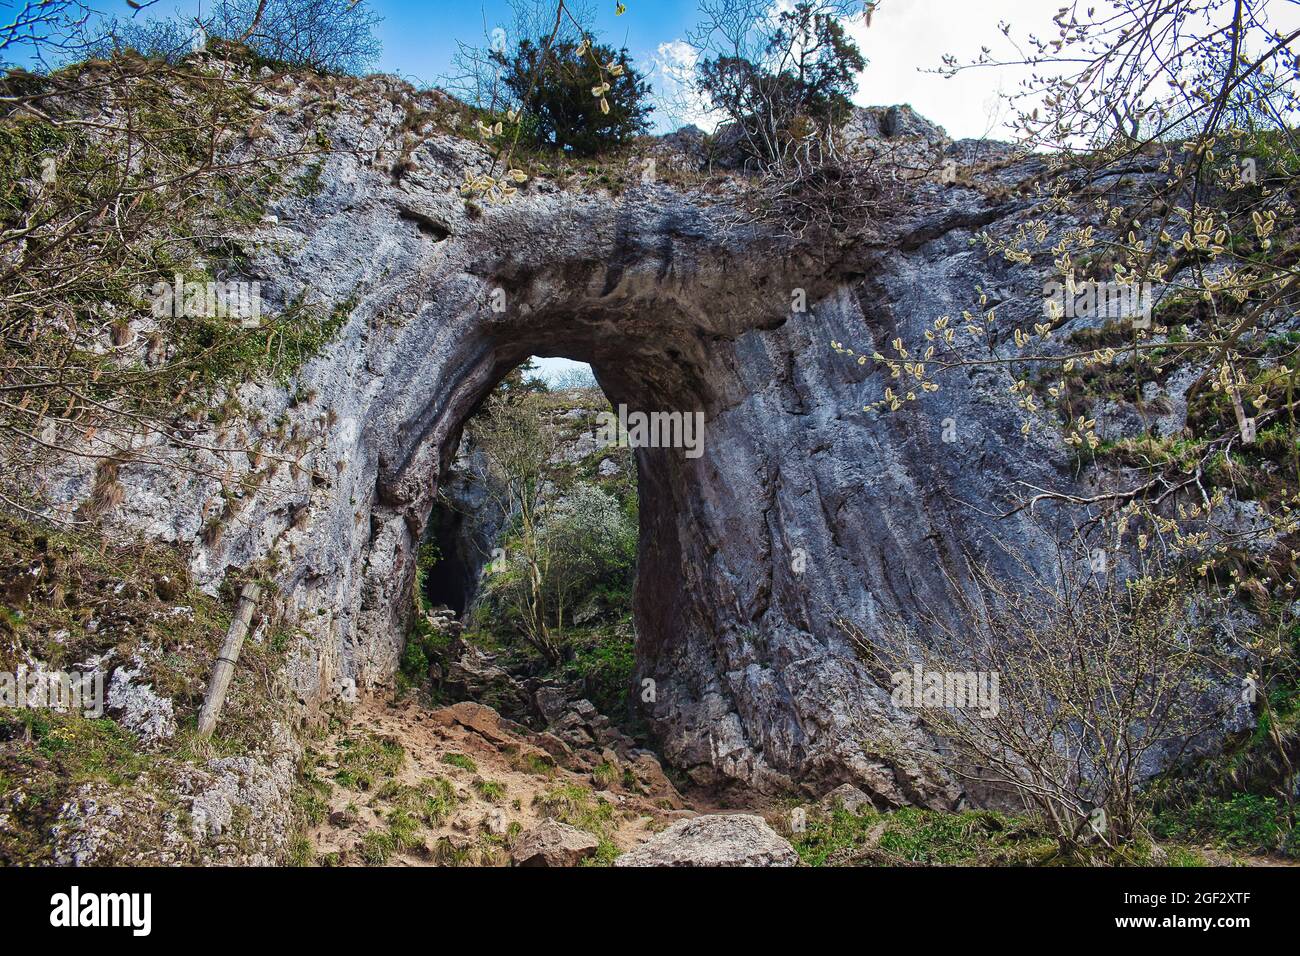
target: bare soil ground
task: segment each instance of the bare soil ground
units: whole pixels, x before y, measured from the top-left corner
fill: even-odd
[[[360,701],[347,725],[328,735],[311,754],[317,790],[326,807],[323,821],[310,832],[319,862],[342,865],[509,865],[509,848],[516,836],[551,816],[593,833],[601,842],[596,862],[604,862],[642,842],[673,821],[716,808],[685,799],[651,760],[621,766],[601,765],[594,774],[566,769],[539,744],[539,736],[482,705],[466,702],[433,709],[412,700],[395,702],[379,696]]]

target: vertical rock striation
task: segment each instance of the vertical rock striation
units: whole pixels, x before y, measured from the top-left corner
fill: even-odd
[[[391,678],[401,653],[418,541],[466,418],[500,378],[532,353],[589,361],[610,400],[636,410],[703,411],[706,423],[704,454],[692,460],[677,449],[638,450],[642,528],[636,611],[644,707],[669,760],[700,780],[822,792],[850,781],[882,805],[950,806],[960,794],[931,761],[933,745],[865,669],[836,622],[844,617],[871,632],[887,614],[956,613],[945,574],[970,558],[1000,561],[992,536],[1026,553],[1038,546],[1029,525],[995,520],[995,503],[1014,479],[1054,482],[1061,450],[1025,440],[999,377],[974,373],[906,417],[878,417],[860,410],[885,384],[877,371],[834,354],[832,340],[869,352],[899,333],[913,341],[939,315],[967,307],[974,287],[1000,281],[970,246],[972,233],[1015,207],[968,189],[922,185],[876,243],[852,254],[827,252],[773,230],[737,225],[725,197],[639,183],[617,198],[566,192],[537,181],[510,204],[479,209],[456,194],[465,172],[486,162],[479,147],[448,135],[428,134],[395,182],[375,134],[401,122],[401,110],[382,99],[340,111],[317,193],[283,198],[253,238],[249,265],[274,307],[304,294],[325,308],[348,308],[347,325],[289,389],[249,384],[242,399],[306,443],[297,468],[280,468],[251,495],[219,541],[195,547],[194,571],[214,588],[228,571],[276,555],[280,584],[309,636],[296,649],[291,677],[296,693],[308,706],[337,694],[348,679],[364,686]],[[121,518],[156,537],[193,542],[217,483],[133,466],[122,469],[129,493]],[[807,311],[791,310],[796,288],[807,296]],[[952,419],[959,441],[942,440],[945,419]]]

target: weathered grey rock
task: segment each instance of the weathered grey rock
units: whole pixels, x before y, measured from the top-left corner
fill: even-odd
[[[768,826],[760,817],[746,814],[704,816],[675,823],[640,846],[616,859],[614,865],[626,867],[764,867],[799,865],[799,857],[791,845]]]
[[[529,695],[516,679],[494,662],[494,657],[469,643],[456,638],[449,651],[450,661],[443,683],[456,697],[464,700],[483,701],[512,716],[516,716],[529,709]]]
[[[1004,578],[1047,555],[1046,539],[1025,511],[1001,518],[1018,483],[1067,491],[1074,487],[1068,450],[1050,429],[1022,437],[1008,367],[970,370],[893,416],[862,411],[890,382],[886,370],[834,353],[832,341],[869,354],[897,337],[916,344],[937,318],[972,308],[976,289],[1007,290],[998,325],[1006,331],[1040,317],[1044,266],[988,256],[973,238],[980,229],[1006,236],[1032,200],[1012,193],[1043,161],[1032,157],[978,171],[980,189],[929,181],[913,183],[901,207],[872,225],[880,241],[850,251],[790,236],[781,224],[740,226],[724,198],[633,178],[621,196],[570,192],[549,181],[527,182],[516,199],[500,206],[466,203],[457,192],[467,173],[486,171],[493,161],[482,145],[430,128],[396,178],[406,111],[395,92],[416,96],[392,78],[371,78],[353,88],[327,131],[335,148],[320,170],[318,192],[283,195],[244,244],[269,311],[302,297],[327,312],[346,303],[350,315],[335,339],[288,384],[251,383],[239,390],[242,404],[309,442],[297,465],[262,475],[221,540],[203,545],[199,532],[222,483],[252,469],[242,455],[198,451],[186,472],[158,469],[142,454],[119,469],[128,497],[113,519],[147,536],[192,544],[194,577],[214,591],[229,569],[275,558],[281,600],[297,614],[302,634],[288,668],[295,695],[311,707],[332,697],[344,677],[362,688],[391,680],[401,656],[419,545],[438,489],[448,480],[465,419],[505,374],[533,353],[589,361],[610,401],[637,410],[701,412],[706,425],[702,455],[688,458],[681,448],[638,448],[641,534],[636,599],[638,703],[670,762],[702,784],[737,781],[762,789],[816,793],[846,780],[885,805],[955,806],[960,791],[937,766],[934,743],[891,698],[841,629],[847,620],[876,640],[892,615],[914,620],[920,610],[960,625],[961,603],[948,582],[976,560]],[[940,151],[947,140],[902,110],[884,112],[864,134],[886,136],[891,147]],[[73,502],[90,493],[91,466],[74,462],[48,482]],[[307,93],[297,89],[271,105],[266,135],[291,140],[286,123]],[[589,723],[573,713],[551,730],[568,745],[590,744]],[[1008,156],[1007,147],[985,144],[971,160]],[[793,290],[806,294],[807,311],[791,311]],[[1053,235],[1076,224],[1048,217]],[[273,440],[249,422],[248,440]],[[194,446],[227,446],[213,434]]]
[[[568,703],[569,699],[563,688],[552,685],[543,685],[536,688],[533,693],[534,705],[537,711],[548,724],[556,720],[563,714]]]
[[[276,724],[264,750],[249,756],[216,758],[199,767],[176,767],[176,778],[165,796],[138,786],[125,793],[98,783],[83,785],[63,807],[49,834],[56,865],[168,865],[218,862],[235,865],[268,866],[281,861],[293,832],[294,820],[290,796],[296,780],[299,751],[287,728]],[[189,813],[179,812],[172,804],[179,798]]]
[[[845,134],[850,141],[859,138],[878,139],[916,138],[937,145],[947,143],[947,135],[943,128],[921,116],[909,105],[855,107],[846,127]]]
[[[194,545],[194,576],[215,589],[228,569],[280,554],[281,588],[305,632],[289,667],[295,694],[310,705],[329,698],[345,677],[361,688],[390,681],[400,660],[418,546],[435,497],[456,455],[463,421],[501,377],[532,353],[561,354],[591,363],[610,401],[634,409],[703,412],[706,432],[700,458],[673,448],[638,448],[641,536],[636,605],[639,702],[669,761],[703,784],[734,779],[763,789],[817,788],[849,778],[883,804],[952,805],[959,793],[930,757],[933,748],[908,715],[896,712],[836,622],[844,617],[872,634],[889,613],[957,612],[941,568],[957,569],[970,553],[1011,569],[987,544],[993,533],[1023,553],[1035,550],[1029,523],[992,517],[1014,477],[1047,487],[1069,478],[1062,446],[1023,440],[1002,373],[950,382],[941,398],[902,417],[880,417],[859,411],[885,385],[881,372],[835,355],[832,340],[867,350],[899,334],[915,342],[937,316],[967,308],[974,285],[1005,285],[1005,269],[969,245],[973,231],[1011,212],[970,190],[924,186],[895,223],[888,245],[839,261],[776,228],[734,227],[727,206],[659,183],[634,182],[618,200],[529,183],[513,202],[471,213],[456,193],[467,169],[487,168],[488,156],[478,145],[434,131],[414,152],[412,170],[395,183],[375,130],[399,126],[405,114],[376,95],[338,113],[317,194],[281,197],[247,246],[269,310],[304,293],[323,310],[348,301],[351,316],[336,338],[288,386],[249,384],[240,393],[245,405],[316,441],[298,470],[283,468],[260,484],[219,542]],[[156,537],[194,542],[219,482],[130,462],[119,473],[128,495],[117,519]],[[588,731],[578,725],[554,732],[574,747]],[[941,442],[942,422],[955,418],[960,442]],[[791,313],[791,289],[807,293],[808,312]]]
[[[820,804],[825,810],[831,810],[838,806],[850,813],[861,814],[874,809],[873,805],[869,797],[858,788],[846,783],[841,785],[830,792],[823,797]]]
[[[511,858],[515,865],[526,867],[575,867],[581,860],[594,856],[599,842],[591,834],[559,821],[548,819],[540,824],[522,833],[511,850]]]
[[[107,706],[126,727],[146,742],[150,742],[173,737],[177,729],[173,701],[156,693],[151,684],[135,682],[144,669],[137,661],[134,667],[121,666],[114,670],[110,680],[107,695]]]

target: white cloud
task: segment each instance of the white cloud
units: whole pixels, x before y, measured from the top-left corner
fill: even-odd
[[[1036,0],[929,0],[925,2],[886,0],[876,9],[869,29],[860,17],[848,24],[848,31],[870,62],[859,78],[859,92],[854,101],[862,105],[888,105],[908,103],[922,115],[944,127],[952,138],[976,137],[1006,138],[1003,125],[1010,115],[998,92],[1014,92],[1024,73],[1018,68],[984,68],[949,79],[923,71],[940,66],[944,54],[954,54],[960,62],[977,57],[983,45],[1000,51],[997,41],[1006,41],[997,28],[999,21],[1009,21],[1017,31],[1052,32],[1051,18],[1059,5]]]
[[[859,92],[854,100],[861,105],[887,105],[910,103],[920,114],[944,126],[951,137],[1010,137],[1004,124],[1013,115],[997,94],[1020,92],[1020,82],[1029,76],[1025,67],[981,67],[949,79],[920,70],[938,68],[945,53],[955,55],[960,63],[975,59],[984,45],[1012,60],[1015,54],[997,26],[1002,20],[1012,25],[1012,38],[1031,33],[1050,38],[1058,33],[1051,20],[1063,3],[1040,0],[883,0],[875,11],[870,28],[858,16],[846,26],[870,62],[859,78]],[[1269,11],[1274,27],[1286,32],[1300,24],[1300,3],[1276,5]]]
[[[654,116],[657,127],[662,131],[670,131],[689,124],[693,124],[710,133],[720,119],[710,111],[706,100],[693,89],[693,79],[699,52],[682,38],[660,43],[650,59],[649,77],[654,88],[656,112]]]

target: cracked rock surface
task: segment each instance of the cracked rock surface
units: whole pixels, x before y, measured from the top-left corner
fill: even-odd
[[[638,449],[641,540],[636,606],[639,697],[666,759],[699,783],[739,782],[763,790],[821,794],[849,782],[880,805],[954,806],[961,794],[933,761],[933,745],[861,662],[838,622],[851,620],[871,635],[888,615],[957,614],[946,576],[974,559],[1013,572],[997,542],[1024,555],[1044,546],[1029,522],[995,517],[1015,480],[1057,487],[1069,481],[1064,448],[1052,438],[1022,438],[1003,372],[971,372],[898,417],[863,412],[888,382],[879,370],[834,353],[833,340],[867,353],[898,336],[915,342],[937,317],[970,307],[974,288],[1021,288],[1003,308],[1033,313],[1041,280],[1032,267],[991,262],[971,240],[979,228],[996,228],[1022,204],[969,188],[923,183],[868,247],[831,253],[773,227],[736,226],[724,192],[637,182],[619,196],[573,192],[537,180],[506,205],[478,207],[457,194],[467,169],[485,168],[487,156],[478,145],[430,130],[395,179],[391,141],[404,113],[382,97],[348,102],[336,117],[317,192],[279,199],[248,243],[249,264],[272,308],[303,294],[324,309],[347,308],[343,329],[289,386],[247,384],[240,399],[309,447],[296,468],[280,468],[243,501],[238,519],[211,545],[199,540],[206,507],[221,489],[199,469],[178,476],[135,463],[121,470],[129,494],[117,519],[154,537],[193,543],[195,577],[214,590],[228,571],[277,555],[282,597],[304,628],[289,669],[294,692],[306,707],[391,679],[400,661],[418,543],[437,491],[456,453],[463,421],[501,377],[530,355],[562,355],[591,364],[609,400],[633,410],[703,412],[706,432],[700,458],[669,447]],[[921,148],[944,149],[933,127],[897,111],[863,124],[869,135],[916,135]],[[997,173],[1012,184],[1036,168],[1031,158]],[[796,288],[806,294],[807,310],[791,311]]]

